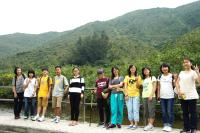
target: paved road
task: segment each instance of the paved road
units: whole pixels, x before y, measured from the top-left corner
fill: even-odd
[[[94,122],[90,127],[88,123],[80,123],[79,125],[75,126],[72,127],[68,126],[69,121],[63,120],[61,120],[61,122],[57,124],[56,123],[52,123],[51,120],[46,118],[44,122],[37,122],[29,120],[20,119],[15,121],[11,110],[0,110],[0,128],[0,132],[4,132],[2,131],[1,130],[10,130],[13,132],[25,132],[34,133],[38,132],[39,133],[44,132],[43,130],[47,130],[49,131],[45,131],[49,133],[57,132],[76,133],[114,133],[112,132],[117,133],[149,133],[142,130],[144,129],[142,127],[135,130],[126,129],[127,126],[122,126],[121,130],[117,128],[108,130],[104,128],[100,127],[96,127],[96,125]],[[162,128],[154,128],[154,130],[148,132],[155,133],[166,133],[160,129]],[[170,133],[178,133],[181,131],[178,129],[172,129],[174,130]]]

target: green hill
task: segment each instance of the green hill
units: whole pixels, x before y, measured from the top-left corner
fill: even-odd
[[[198,1],[193,3],[176,8],[172,9],[164,8],[158,8],[142,10],[138,10],[133,12],[128,13],[124,15],[111,20],[102,22],[100,21],[92,22],[77,28],[73,30],[60,33],[56,33],[56,35],[42,39],[41,43],[34,43],[29,45],[36,47],[29,52],[27,47],[24,52],[18,51],[16,55],[7,58],[1,59],[0,68],[5,68],[12,67],[18,65],[29,67],[38,67],[42,65],[47,65],[49,66],[57,64],[69,64],[73,59],[73,51],[76,47],[77,42],[79,38],[83,38],[91,37],[95,33],[100,34],[103,30],[109,38],[110,49],[107,54],[107,58],[100,63],[107,64],[126,64],[133,61],[137,63],[144,64],[150,63],[146,59],[151,57],[157,59],[161,62],[163,57],[159,54],[160,49],[165,48],[165,45],[174,44],[174,41],[181,36],[190,32],[196,28],[200,25],[200,1]],[[95,64],[98,62],[94,62],[90,64]],[[19,43],[24,45],[27,43]],[[169,50],[173,51],[174,49]]]
[[[200,65],[200,53],[199,55],[200,47],[200,27],[195,29],[189,33],[186,34],[178,38],[174,43],[165,45],[162,49],[161,55],[162,54],[161,60],[162,62],[167,60],[170,64],[173,64],[174,68],[174,69],[178,69],[182,68],[182,61],[184,57],[188,57],[192,59],[190,60],[193,60],[193,65],[197,65],[196,64]],[[180,65],[177,65],[178,64]]]
[[[20,52],[28,51],[43,45],[43,44],[47,44],[44,42],[47,42],[58,37],[62,33],[54,32],[46,32],[48,33],[38,34],[29,34],[17,33],[13,34],[5,35],[0,36],[0,56],[3,56],[14,55]]]

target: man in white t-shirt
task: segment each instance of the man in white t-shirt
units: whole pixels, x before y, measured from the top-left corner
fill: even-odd
[[[177,89],[178,95],[181,100],[180,99],[181,105],[181,107],[183,111],[184,129],[179,133],[196,133],[197,127],[197,99],[199,99],[199,97],[196,89],[196,85],[195,83],[196,81],[200,83],[200,76],[199,69],[197,65],[195,66],[194,70],[190,69],[192,68],[192,64],[190,60],[191,59],[185,58],[183,62],[184,71],[181,71],[178,78],[177,83]]]
[[[61,110],[62,104],[62,100],[64,95],[67,91],[68,86],[69,86],[67,78],[60,73],[62,73],[61,66],[56,66],[55,69],[56,76],[54,77],[53,82],[52,98],[52,109],[53,107],[55,117],[52,120],[52,122],[59,123],[60,121]]]

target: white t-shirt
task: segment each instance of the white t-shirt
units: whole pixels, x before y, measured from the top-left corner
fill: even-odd
[[[35,85],[36,86],[37,86],[37,82],[36,78],[32,78],[34,79],[31,79],[31,81],[28,86],[25,90],[24,93],[24,97],[30,97],[36,97],[36,93],[35,92],[34,96],[33,95]],[[26,78],[24,82],[24,85],[26,85],[28,80],[30,79],[28,78]]]
[[[180,79],[179,83],[180,87],[180,91],[184,93],[186,97],[186,100],[193,99],[199,99],[199,96],[196,89],[195,79],[198,77],[197,73],[195,71],[191,70],[192,71],[181,71],[179,75],[179,79]]]
[[[158,81],[160,84],[160,98],[167,99],[174,98],[173,82],[173,80],[172,82],[173,78],[173,77],[171,73],[166,76],[162,74],[158,79]]]

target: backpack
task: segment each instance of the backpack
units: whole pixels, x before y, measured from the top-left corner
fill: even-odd
[[[50,81],[50,77],[48,76],[47,80],[48,88],[48,90],[50,86],[49,85]],[[40,82],[41,84],[42,75],[39,79],[38,86],[39,89],[40,87]]]

